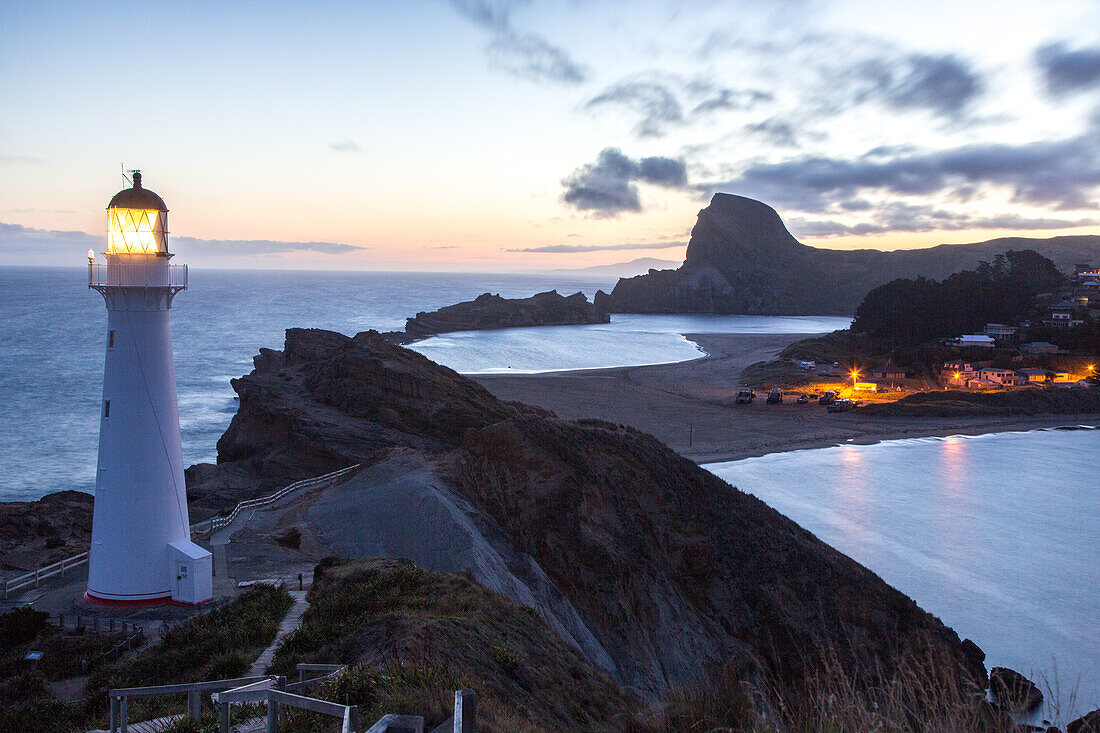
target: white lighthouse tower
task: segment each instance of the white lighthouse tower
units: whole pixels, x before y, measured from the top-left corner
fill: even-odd
[[[140,172],[133,172],[133,186],[116,194],[107,207],[107,249],[104,263],[96,263],[93,251],[89,253],[89,287],[103,294],[108,312],[101,423],[88,584],[86,599],[111,605],[148,605],[169,602],[195,604],[212,598],[212,555],[191,541],[190,534],[168,312],[175,294],[187,288],[187,267],[169,265],[167,208],[162,198],[142,185]]]

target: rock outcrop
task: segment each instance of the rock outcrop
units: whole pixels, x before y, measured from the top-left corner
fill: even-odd
[[[445,307],[433,312],[420,312],[415,317],[407,319],[405,333],[412,340],[436,334],[457,331],[496,329],[515,327],[592,324],[609,322],[609,315],[595,307],[581,291],[566,297],[553,290],[522,299],[508,299],[486,292],[473,300]]]
[[[0,503],[0,574],[16,575],[86,550],[91,532],[93,497],[89,494],[70,490],[48,494],[37,501]]]
[[[674,685],[734,668],[749,676],[762,669],[792,680],[804,678],[824,654],[832,655],[850,672],[867,681],[906,659],[932,658],[959,668],[976,689],[984,688],[985,671],[978,655],[945,626],[879,578],[756,499],[733,488],[644,433],[597,421],[565,421],[544,410],[498,400],[477,384],[369,331],[351,338],[324,331],[289,330],[282,360],[267,354],[252,374],[232,382],[241,399],[238,413],[219,444],[219,465],[191,473],[203,480],[188,489],[195,502],[215,509],[233,489],[238,497],[366,459],[380,450],[402,448],[419,455],[459,498],[506,535],[509,544],[531,560],[577,612],[613,665],[591,659],[621,682],[654,696]]]
[[[829,250],[802,245],[788,231],[778,213],[766,204],[745,197],[718,193],[701,212],[692,231],[683,266],[675,270],[651,270],[648,274],[619,280],[611,295],[601,293],[594,299],[597,307],[611,312],[634,313],[702,313],[784,315],[851,315],[868,291],[893,279],[923,276],[938,280],[1011,249],[1032,249],[1053,260],[1062,270],[1071,270],[1075,263],[1100,261],[1100,236],[1066,236],[1047,239],[1005,238],[974,244],[944,245],[920,250]]]
[[[994,698],[1001,707],[1019,713],[1030,712],[1042,704],[1044,698],[1042,693],[1034,683],[1019,673],[1009,668],[994,667],[989,671],[990,690]]]
[[[1100,709],[1097,709],[1069,723],[1066,729],[1066,733],[1100,733]]]

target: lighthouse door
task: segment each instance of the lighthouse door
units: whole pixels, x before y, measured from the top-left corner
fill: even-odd
[[[190,600],[189,567],[190,563],[176,560],[176,591],[173,598],[184,600]]]

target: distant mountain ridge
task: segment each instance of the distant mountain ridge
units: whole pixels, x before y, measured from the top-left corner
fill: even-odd
[[[923,276],[939,280],[1011,249],[1032,249],[1053,260],[1062,271],[1071,271],[1076,263],[1100,262],[1100,235],[1061,236],[1043,239],[1017,237],[1001,238],[973,244],[945,244],[923,249],[887,251],[873,250],[831,250],[804,245],[790,234],[776,210],[760,201],[719,192],[700,213],[689,242],[684,263],[676,270],[653,270],[637,277],[620,279],[611,294],[597,293],[596,306],[613,313],[697,313],[783,315],[851,315],[869,290],[897,278]]]
[[[576,268],[565,268],[546,270],[543,274],[574,276],[596,276],[627,277],[644,274],[650,269],[664,269],[678,266],[677,262],[673,260],[666,260],[650,257],[642,257],[625,262]]]

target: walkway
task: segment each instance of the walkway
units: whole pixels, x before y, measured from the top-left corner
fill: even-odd
[[[247,676],[262,675],[271,663],[278,646],[284,638],[298,627],[302,616],[309,606],[306,596],[306,591],[288,591],[294,599],[294,603],[279,626],[276,636],[272,642],[259,656],[251,666]]]

